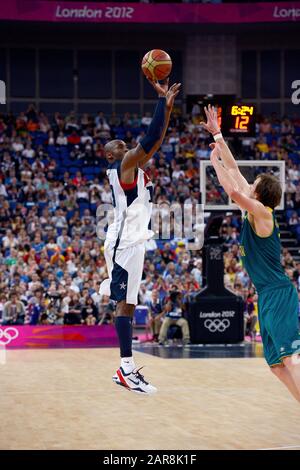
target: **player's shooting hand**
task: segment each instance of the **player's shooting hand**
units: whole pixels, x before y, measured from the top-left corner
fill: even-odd
[[[158,94],[159,97],[166,97],[167,99],[167,106],[172,107],[174,102],[175,97],[176,97],[179,92],[179,89],[181,85],[181,84],[174,83],[169,89],[169,79],[167,78],[164,82],[160,83],[158,81],[152,80],[148,78],[149,83],[150,83]]]
[[[166,106],[171,109],[173,108],[174,102],[177,95],[179,94],[180,90],[181,83],[174,83],[169,89],[167,92],[166,97]]]
[[[166,97],[168,90],[168,86],[169,80],[168,78],[161,83],[153,79],[147,78],[147,79],[149,82],[153,87],[158,94],[159,97]]]
[[[215,108],[209,104],[207,108],[206,106],[204,109],[207,119],[207,124],[203,121],[200,122],[200,125],[204,127],[207,131],[214,135],[215,134],[220,133],[220,129],[218,125],[217,112]]]

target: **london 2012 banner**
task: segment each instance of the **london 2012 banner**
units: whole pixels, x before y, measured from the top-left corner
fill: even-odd
[[[168,3],[162,4],[126,3],[119,4],[110,3],[69,2],[29,0],[24,1],[12,0],[6,1],[0,0],[0,20],[23,21],[68,22],[122,23],[174,23],[191,24],[216,23],[223,24],[273,22],[291,22],[300,21],[300,2],[249,3],[215,4],[172,4]]]

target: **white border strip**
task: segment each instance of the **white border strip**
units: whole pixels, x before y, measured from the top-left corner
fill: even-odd
[[[294,445],[278,447],[271,448],[267,448],[257,449],[260,450],[276,450],[293,449],[300,449],[300,444],[298,445]]]

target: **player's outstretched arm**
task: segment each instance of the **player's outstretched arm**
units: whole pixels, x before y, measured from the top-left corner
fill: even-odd
[[[238,183],[229,170],[223,166],[222,162],[223,162],[222,154],[223,152],[223,148],[218,141],[216,144],[212,144],[213,146],[213,150],[210,157],[211,162],[217,174],[218,179],[227,194],[241,209],[246,211],[258,218],[269,218],[270,214],[269,212],[262,203],[255,199],[251,198],[241,190]],[[220,156],[221,160],[218,160]]]
[[[207,123],[203,122],[200,123],[206,130],[212,134],[222,149],[222,153],[221,158],[224,166],[236,181],[241,192],[242,191],[249,196],[250,193],[250,186],[247,181],[241,173],[238,167],[237,163],[221,133],[218,123],[217,116],[217,111],[213,106],[209,105],[206,107],[204,109],[207,119]]]
[[[122,173],[138,166],[141,166],[146,163],[159,148],[161,145],[168,127],[169,120],[175,99],[179,92],[180,84],[175,83],[168,90],[168,81],[162,85],[157,82],[149,80],[153,87],[158,92],[159,100],[152,120],[146,135],[137,146],[136,148],[128,151],[122,161],[121,168]]]
[[[146,164],[159,149],[161,146],[165,137],[169,124],[170,118],[174,104],[175,99],[179,92],[181,84],[176,84],[176,83],[171,86],[166,95],[165,119],[164,127],[159,140],[154,146],[150,152],[146,154],[144,158],[139,162],[139,166],[142,167]]]

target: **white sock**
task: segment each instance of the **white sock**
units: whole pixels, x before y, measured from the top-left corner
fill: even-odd
[[[133,357],[125,357],[121,358],[121,366],[125,373],[126,374],[132,372],[135,367],[135,363],[134,362]]]

